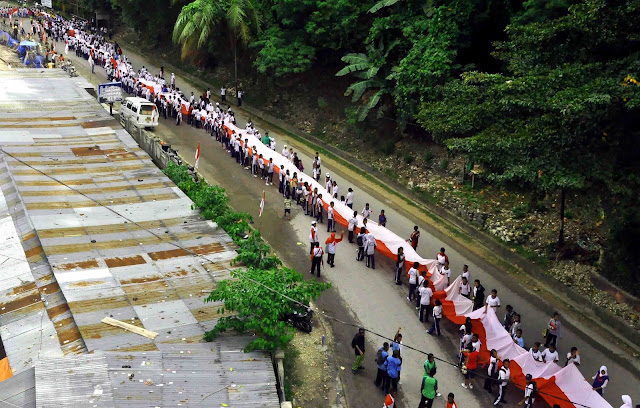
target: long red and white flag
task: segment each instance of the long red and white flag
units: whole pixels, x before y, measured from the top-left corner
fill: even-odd
[[[262,214],[264,209],[265,203],[265,193],[263,189],[263,193],[262,198],[260,204],[259,216],[260,218]]]
[[[195,158],[195,163],[194,167],[197,171],[199,165],[200,151],[200,142],[198,142],[197,151],[196,149]]]

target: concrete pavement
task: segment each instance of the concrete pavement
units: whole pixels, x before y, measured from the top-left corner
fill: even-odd
[[[392,284],[392,264],[378,255],[378,269],[373,272],[354,260],[353,247],[344,242],[338,245],[337,268],[325,268],[324,273],[335,289],[335,301],[341,300],[342,305],[326,305],[321,301],[320,306],[339,312],[350,309],[353,314],[352,319],[375,331],[392,336],[399,325],[403,327],[404,342],[453,361],[454,338],[436,340],[428,336],[415,316],[415,310],[406,303],[406,286],[399,288]],[[531,288],[517,288],[518,283],[507,276],[486,272],[490,267],[472,256],[452,238],[423,222],[379,191],[363,192],[359,175],[349,173],[325,159],[323,163],[323,172],[329,171],[338,182],[342,195],[350,185],[356,191],[355,208],[360,211],[365,202],[369,202],[376,216],[384,208],[388,218],[388,226],[401,236],[408,236],[415,223],[423,230],[418,250],[424,256],[433,257],[439,248],[444,245],[450,258],[454,275],[459,274],[462,264],[469,263],[472,279],[479,278],[487,289],[497,288],[504,307],[508,302],[521,314],[527,346],[541,339],[540,333],[548,319],[547,314],[540,312],[540,305],[522,296],[522,291]],[[256,214],[263,184],[254,181],[222,152],[217,143],[208,139],[203,131],[184,126],[176,127],[170,122],[161,120],[162,124],[156,132],[172,144],[187,160],[192,157],[198,140],[202,142],[201,172],[210,182],[220,184],[228,190],[234,208]],[[275,189],[267,189],[267,209],[257,225],[265,237],[287,263],[306,273],[308,247],[307,238],[310,218],[297,213],[291,222],[271,222],[281,217],[282,201]],[[583,339],[581,333],[566,329],[559,343],[561,355],[574,345],[580,349],[583,363],[580,369],[587,378],[591,377],[601,364],[608,365],[612,378],[604,396],[614,407],[620,404],[619,395],[630,394],[636,402],[640,400],[638,380],[625,366],[611,362],[607,355]],[[368,337],[367,374],[361,373],[353,379],[347,371],[344,383],[352,406],[371,406],[377,396],[367,391],[365,383],[375,376],[374,350],[380,339]],[[402,384],[404,406],[417,406],[419,381],[423,356],[407,350],[404,354],[404,372]],[[461,377],[453,368],[440,365],[438,375],[443,393],[454,392],[459,403],[465,407],[476,406],[483,402],[473,397],[480,391],[463,390],[460,386]],[[279,151],[284,143],[293,147],[309,170],[313,152],[286,137],[269,130],[277,139]],[[353,329],[336,330],[336,338],[343,342],[338,346],[348,350],[339,355],[347,369],[353,354],[349,346]],[[151,70],[158,70],[156,65],[124,49],[136,68],[144,65]],[[103,70],[96,68],[96,75],[88,75],[95,83],[107,81]],[[90,72],[85,61],[81,62],[72,57],[80,73],[86,75]],[[192,89],[178,77],[178,85],[188,94]],[[351,389],[358,389],[363,395],[350,395]],[[261,130],[265,125],[253,120]],[[244,123],[243,115],[238,115],[240,124]],[[321,239],[327,238],[321,226]],[[603,344],[613,340],[602,337]],[[299,249],[297,242],[304,243]]]

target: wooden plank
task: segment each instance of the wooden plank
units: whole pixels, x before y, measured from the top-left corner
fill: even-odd
[[[114,326],[127,330],[136,334],[141,335],[150,339],[155,339],[158,335],[158,333],[141,328],[134,325],[117,320],[110,317],[106,317],[102,319],[102,323],[108,324]]]

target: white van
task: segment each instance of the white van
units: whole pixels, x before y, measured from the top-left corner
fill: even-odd
[[[133,118],[134,122],[140,127],[153,127],[158,126],[158,119],[159,115],[154,104],[143,98],[137,97],[127,97],[121,102],[120,115],[121,124],[122,122],[123,126],[128,118]]]

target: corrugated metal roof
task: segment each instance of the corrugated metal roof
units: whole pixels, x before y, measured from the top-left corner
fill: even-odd
[[[35,374],[35,368],[29,368],[0,383],[0,406],[6,407],[36,408]]]
[[[115,408],[107,367],[107,358],[103,355],[86,354],[66,358],[42,359],[37,362],[35,367],[36,403],[36,408],[72,408],[84,406],[103,408]]]
[[[0,331],[13,371],[30,368],[36,359],[90,351],[149,352],[201,344],[203,334],[214,326],[218,318],[217,305],[204,303],[204,298],[220,280],[228,278],[236,247],[229,236],[191,209],[192,202],[157,168],[135,142],[78,83],[56,71],[45,70],[34,76],[33,71],[0,73],[0,142],[6,154],[0,153],[0,225],[13,226],[6,231],[8,250],[17,259],[10,270],[0,263],[0,302],[6,309],[0,311]],[[272,367],[255,360],[237,361],[242,368],[246,362],[246,385],[254,394],[275,397],[275,378]],[[154,340],[100,322],[106,315],[160,333]],[[214,347],[231,356],[236,356],[244,345],[242,341],[227,337]],[[195,365],[211,363],[212,356],[193,358]],[[244,393],[233,391],[228,394],[229,400]],[[268,380],[257,383],[249,381],[251,376]],[[162,355],[161,361],[174,357]]]

